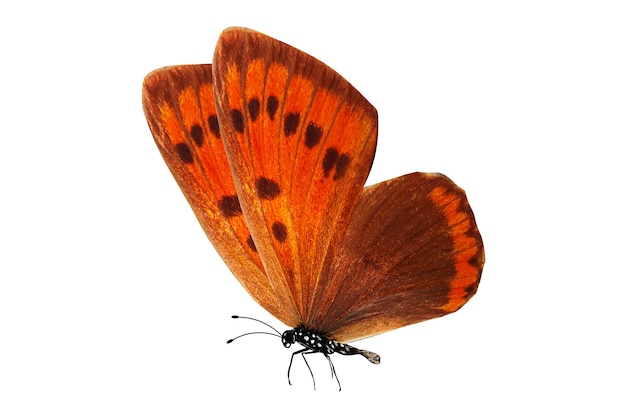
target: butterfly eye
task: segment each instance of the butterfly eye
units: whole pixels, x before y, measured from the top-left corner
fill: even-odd
[[[293,331],[292,330],[288,330],[283,333],[282,338],[282,342],[285,347],[288,348],[294,343],[295,343],[295,335]]]

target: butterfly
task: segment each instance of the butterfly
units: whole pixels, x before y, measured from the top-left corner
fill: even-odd
[[[287,380],[295,355],[300,354],[309,368],[305,354],[321,353],[329,360],[332,374],[342,390],[329,354],[360,355],[378,365],[380,356],[346,343],[454,312],[476,293],[485,259],[482,241],[464,191],[443,175],[416,172],[363,188],[373,162],[377,139],[377,111],[351,84],[322,62],[293,47],[258,32],[243,28],[229,28],[222,32],[215,49],[213,64],[170,66],[151,72],[143,82],[143,106],[150,130],[165,161],[214,247],[251,297],[281,322],[292,328],[280,334],[284,347],[299,344],[303,347],[291,355]]]

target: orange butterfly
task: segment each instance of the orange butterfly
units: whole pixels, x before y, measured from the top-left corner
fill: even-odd
[[[170,66],[153,72],[143,82],[143,108],[156,144],[210,240],[240,283],[259,304],[292,329],[281,334],[286,348],[297,342],[304,347],[292,355],[320,352],[329,360],[333,377],[337,377],[328,354],[362,355],[373,363],[380,363],[379,355],[342,343],[367,337],[456,311],[476,293],[484,261],[482,241],[464,191],[442,174],[414,173],[363,188],[374,158],[377,136],[377,111],[355,88],[328,66],[299,50],[257,32],[241,28],[229,28],[222,33],[215,51],[213,65]]]

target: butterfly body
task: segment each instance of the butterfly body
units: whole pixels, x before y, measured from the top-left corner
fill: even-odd
[[[154,71],[144,80],[143,105],[148,123],[160,151],[209,239],[250,296],[279,320],[293,329],[282,334],[283,345],[297,343],[304,347],[298,353],[361,355],[378,364],[378,355],[344,344],[350,342],[451,313],[462,307],[476,293],[485,259],[482,240],[464,191],[444,175],[415,172],[364,188],[377,145],[377,110],[347,81],[320,61],[284,43],[246,28],[229,28],[222,33],[216,47],[213,64],[174,66]]]
[[[282,335],[282,343],[287,348],[291,347],[294,343],[298,343],[306,348],[306,350],[312,353],[317,352],[329,355],[333,353],[338,353],[344,355],[361,355],[368,359],[371,363],[380,364],[380,356],[374,353],[356,348],[347,344],[338,342],[320,333],[306,329],[304,326],[299,326],[293,329],[285,331]]]
[[[293,329],[285,331],[282,335],[282,343],[287,348],[291,347],[295,342],[305,347],[293,353],[291,359],[288,370],[288,381],[294,355],[300,354],[311,372],[312,378],[313,374],[304,355],[312,353],[321,353],[328,359],[331,369],[331,374],[336,378],[339,383],[335,370],[329,355],[334,353],[338,353],[344,355],[362,355],[372,363],[376,364],[380,364],[380,356],[375,353],[353,347],[347,344],[338,342],[324,335],[314,331],[309,330],[303,326],[299,326]],[[342,386],[339,384],[340,390]]]

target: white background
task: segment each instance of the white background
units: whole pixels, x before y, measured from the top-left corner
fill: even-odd
[[[236,415],[568,415],[618,416],[626,413],[624,318],[625,249],[624,150],[626,135],[626,15],[622,1],[480,1],[386,2],[168,1],[69,2],[63,0],[0,6],[0,416],[202,416],[229,413]],[[254,28],[314,55],[341,73],[377,107],[379,114],[379,145],[369,184],[414,171],[444,172],[467,191],[483,237],[488,258],[477,297],[456,314],[364,340],[355,345],[380,353],[383,362],[376,367],[359,357],[333,358],[344,389],[338,394],[323,357],[310,359],[318,385],[316,393],[302,360],[295,360],[290,387],[285,376],[290,354],[275,337],[251,336],[226,346],[226,339],[260,327],[228,318],[232,314],[252,315],[282,329],[286,328],[252,301],[216,255],[158,153],[143,116],[140,99],[142,78],[151,70],[166,65],[210,62],[219,31],[233,25]]]

